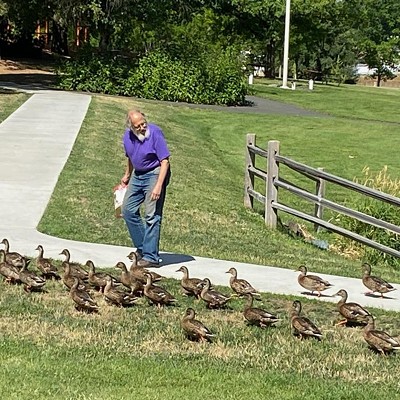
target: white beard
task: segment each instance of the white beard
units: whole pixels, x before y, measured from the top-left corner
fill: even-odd
[[[138,140],[142,142],[151,135],[150,134],[149,128],[147,128],[145,134],[139,133],[134,132],[134,133],[138,139]]]

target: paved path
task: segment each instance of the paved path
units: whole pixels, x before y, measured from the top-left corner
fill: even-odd
[[[72,260],[84,263],[90,257],[98,267],[113,266],[119,261],[128,261],[126,256],[132,249],[127,247],[79,242],[57,238],[39,233],[36,228],[50,198],[60,173],[69,155],[92,98],[87,95],[56,91],[38,91],[15,112],[0,125],[1,158],[0,163],[0,238],[9,238],[11,249],[33,257],[37,255],[35,249],[38,244],[43,244],[46,257],[58,258],[61,250],[66,247],[70,250]],[[214,284],[228,285],[230,275],[225,273],[232,266],[237,269],[239,278],[248,279],[258,290],[266,292],[303,296],[302,289],[297,282],[298,273],[288,269],[219,260],[179,254],[162,253],[163,266],[157,270],[166,277],[181,278],[182,274],[176,272],[180,265],[187,265],[191,276],[202,277],[209,277]],[[395,285],[398,290],[385,299],[364,296],[365,289],[360,279],[356,279],[320,274],[335,286],[319,299],[336,303],[338,298],[329,297],[342,287],[349,292],[349,301],[354,301],[368,307],[379,307],[400,312],[400,285]]]

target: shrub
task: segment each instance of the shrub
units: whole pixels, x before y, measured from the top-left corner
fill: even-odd
[[[143,57],[136,63],[116,57],[108,57],[87,52],[81,53],[76,59],[63,63],[58,71],[58,85],[64,89],[130,96],[167,101],[178,101],[194,103],[230,105],[240,105],[245,103],[245,96],[247,92],[247,85],[240,67],[232,51],[216,51],[205,56],[201,56],[184,60],[173,58],[167,54],[159,51],[155,51]]]
[[[373,240],[387,246],[400,251],[399,235],[387,230],[369,225],[352,218],[341,215],[336,218],[344,228]],[[365,196],[353,198],[348,205],[349,207],[374,217],[396,225],[400,227],[400,214],[397,207],[381,201]],[[346,253],[352,252],[357,254],[372,264],[383,263],[394,266],[400,266],[399,259],[366,246],[354,242],[348,238],[340,237],[336,241],[336,246]],[[364,177],[362,181],[356,180],[355,181],[369,187],[400,198],[400,179],[393,179],[388,175],[387,165],[382,170],[375,174],[372,173],[367,166],[363,171]]]

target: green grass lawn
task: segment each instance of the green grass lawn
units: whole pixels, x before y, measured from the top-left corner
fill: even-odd
[[[159,283],[176,296],[179,305],[159,310],[142,299],[132,308],[122,309],[106,304],[99,292],[93,294],[100,308],[100,313],[93,316],[76,312],[71,301],[61,282],[48,282],[44,293],[26,294],[20,286],[1,285],[0,306],[0,356],[2,360],[2,373],[0,377],[0,388],[3,399],[94,399],[98,400],[139,398],[146,399],[164,398],[189,399],[216,397],[223,399],[264,399],[268,397],[283,399],[371,399],[394,398],[399,389],[397,376],[400,371],[397,357],[393,355],[383,357],[372,352],[362,337],[362,328],[346,328],[333,325],[340,319],[334,305],[306,299],[302,300],[303,314],[312,319],[323,332],[323,339],[319,342],[313,339],[300,341],[292,335],[288,313],[294,297],[264,295],[257,305],[277,314],[280,320],[276,327],[264,329],[246,325],[242,313],[244,300],[234,299],[227,310],[207,310],[204,303],[181,295],[178,281],[166,280]],[[196,317],[208,326],[216,336],[213,342],[202,344],[188,341],[181,330],[180,321],[188,305],[196,309]],[[371,309],[377,320],[377,326],[393,334],[400,331],[400,324],[396,313]],[[217,288],[227,294],[231,293],[229,288]]]
[[[302,298],[304,313],[323,330],[322,342],[311,340],[300,341],[292,336],[287,312],[295,297],[263,294],[260,306],[277,313],[281,320],[277,327],[263,330],[245,325],[242,314],[243,300],[235,299],[228,310],[206,311],[204,304],[181,296],[178,281],[167,280],[163,283],[178,299],[179,306],[158,310],[141,300],[135,308],[121,309],[106,305],[100,294],[94,294],[101,308],[98,315],[79,314],[59,282],[49,282],[45,293],[25,294],[20,287],[1,284],[0,299],[0,354],[3,372],[0,376],[0,388],[4,399],[191,399],[214,397],[225,399],[358,399],[395,399],[399,391],[398,374],[400,370],[397,356],[382,357],[372,352],[363,340],[361,328],[342,328],[334,325],[338,318],[334,305]],[[123,220],[115,219],[113,212],[112,189],[124,172],[125,160],[121,143],[126,110],[137,106],[163,128],[171,149],[172,179],[167,198],[162,236],[162,250],[294,269],[304,262],[311,271],[361,277],[361,260],[347,259],[329,251],[323,251],[278,231],[266,230],[259,207],[254,213],[243,207],[244,149],[246,133],[256,133],[258,146],[265,147],[268,140],[281,140],[281,154],[315,167],[320,167],[345,178],[362,177],[362,168],[367,165],[376,172],[388,165],[391,176],[399,177],[400,161],[397,155],[400,125],[393,122],[400,96],[400,92],[350,87],[317,86],[314,93],[278,90],[260,83],[259,92],[266,96],[330,114],[329,117],[290,117],[278,115],[242,114],[191,108],[126,98],[95,96],[69,159],[62,173],[39,228],[46,233],[72,239],[124,245],[131,245]],[[216,335],[215,342],[207,345],[189,342],[183,336],[179,323],[187,306],[194,307],[198,316]],[[400,324],[397,313],[370,309],[376,317],[377,328],[399,336]],[[379,264],[373,271],[391,281],[400,282],[400,270]],[[345,202],[349,195],[328,185],[328,196]],[[369,89],[373,98],[371,108],[361,104],[368,104]],[[283,222],[291,218],[281,213]],[[229,294],[228,287],[219,289]]]
[[[0,123],[2,122],[13,112],[28,99],[30,95],[22,93],[17,94],[13,93],[5,94],[0,92]]]

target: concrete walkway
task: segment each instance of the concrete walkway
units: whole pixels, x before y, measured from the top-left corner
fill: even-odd
[[[98,267],[113,266],[119,261],[128,262],[126,256],[132,249],[128,247],[95,244],[61,239],[39,233],[36,228],[50,198],[61,171],[70,153],[91,100],[91,96],[67,92],[42,90],[37,92],[15,112],[0,125],[1,156],[0,161],[0,239],[9,238],[11,250],[33,257],[37,256],[35,249],[39,243],[44,246],[46,257],[61,259],[60,252],[64,247],[70,250],[72,260],[83,263],[91,258]],[[162,253],[163,266],[156,271],[165,276],[180,279],[182,274],[176,272],[180,265],[186,265],[192,277],[209,277],[214,284],[228,286],[230,275],[225,273],[230,267],[236,267],[239,278],[247,279],[259,290],[265,292],[303,296],[302,289],[297,282],[298,273],[288,269],[219,260],[187,255]],[[349,301],[357,302],[367,307],[375,307],[400,311],[400,285],[394,285],[398,290],[389,294],[385,299],[364,296],[366,289],[362,284],[361,279],[356,279],[320,274],[335,286],[325,292],[320,301],[338,302],[339,298],[329,296],[343,288],[349,292]]]

